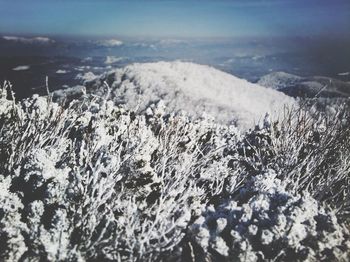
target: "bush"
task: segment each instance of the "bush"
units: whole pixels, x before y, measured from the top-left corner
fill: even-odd
[[[350,111],[347,103],[334,108],[330,113],[319,112],[303,104],[298,108],[286,110],[281,120],[270,123],[266,122],[265,126],[247,133],[238,149],[240,153],[239,161],[245,165],[250,172],[260,172],[269,168],[276,170],[279,178],[287,183],[289,191],[295,193],[307,192],[320,202],[331,206],[337,212],[338,218],[349,223],[350,200],[349,198],[350,178],[349,174],[350,168]]]
[[[350,242],[348,232],[344,233],[344,228],[338,224],[334,212],[325,209],[307,194],[303,196],[299,195],[293,195],[286,191],[281,180],[278,179],[274,171],[270,171],[252,178],[240,192],[235,199],[229,199],[217,206],[207,206],[200,217],[191,225],[191,244],[194,248],[197,258],[210,257],[212,261],[266,261],[286,261],[291,259],[298,261],[348,260],[350,258],[348,252]]]
[[[219,125],[209,118],[190,121],[186,115],[165,115],[162,104],[152,105],[142,114],[117,106],[106,97],[87,96],[63,106],[52,102],[51,97],[34,96],[18,103],[7,98],[6,85],[1,92],[0,106],[0,220],[1,260],[8,261],[151,261],[176,261],[202,257],[247,259],[248,254],[255,258],[306,259],[346,259],[349,252],[348,231],[344,225],[348,208],[346,201],[348,162],[344,162],[348,148],[345,131],[339,121],[323,132],[313,125],[296,125],[287,118],[278,123],[271,123],[266,119],[265,126],[241,135],[234,126]],[[310,209],[305,215],[301,210]],[[258,238],[251,234],[254,230]],[[274,251],[267,251],[272,246]]]

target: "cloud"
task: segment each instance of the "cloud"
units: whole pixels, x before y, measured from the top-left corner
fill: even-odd
[[[115,47],[123,45],[123,42],[119,40],[115,39],[111,39],[107,40],[101,40],[96,42],[98,45],[106,47]]]
[[[60,69],[56,71],[56,74],[64,74],[68,73],[68,71]]]
[[[82,58],[82,62],[89,62],[93,61],[93,58],[91,57],[87,57],[83,59]]]
[[[23,71],[31,69],[30,68],[30,66],[26,65],[21,65],[23,66],[18,66],[12,69],[12,70],[17,71]]]
[[[178,39],[162,39],[164,40],[160,40],[159,43],[161,45],[172,45],[187,44],[188,42],[184,40]]]
[[[164,39],[157,41],[145,42],[141,42],[133,43],[131,46],[139,48],[147,48],[155,50],[158,50],[158,48],[172,48],[172,47],[188,45],[189,43],[188,41],[180,39],[174,39],[170,38],[168,39]]]
[[[3,39],[9,41],[18,42],[28,44],[47,44],[54,43],[55,41],[47,37],[36,37],[30,38],[14,36],[3,36]]]
[[[149,48],[155,50],[157,50],[157,48],[156,44],[152,43],[149,43],[142,42],[138,43],[133,43],[132,45],[133,47],[142,48]]]
[[[132,46],[135,47],[141,47],[146,48],[150,46],[148,45],[150,44],[141,42],[139,43],[133,43]]]

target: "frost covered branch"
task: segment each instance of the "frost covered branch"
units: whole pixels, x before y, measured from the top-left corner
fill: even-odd
[[[345,225],[348,217],[349,161],[349,139],[345,111],[340,111],[322,127],[322,121],[299,110],[288,114],[279,122],[266,120],[264,125],[241,135],[235,127],[218,124],[207,118],[192,120],[184,115],[165,114],[162,103],[150,105],[144,114],[124,109],[105,97],[85,97],[79,101],[74,100],[64,107],[38,95],[18,103],[7,98],[8,85],[1,90],[0,105],[0,238],[0,259],[6,261],[173,261],[210,258],[216,261],[269,259],[273,260],[293,258],[315,260],[326,259],[349,260],[349,232]]]

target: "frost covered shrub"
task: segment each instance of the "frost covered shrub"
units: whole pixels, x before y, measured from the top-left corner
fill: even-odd
[[[165,114],[163,104],[150,105],[143,115],[116,105],[107,97],[99,97],[95,95],[85,96],[78,101],[71,101],[64,106],[52,102],[51,97],[35,96],[17,103],[7,97],[6,87],[0,96],[0,261],[176,261],[211,257],[215,259],[237,258],[254,253],[255,258],[289,258],[293,254],[300,258],[337,259],[348,258],[348,231],[335,217],[345,213],[338,203],[318,198],[315,190],[308,190],[312,196],[302,194],[305,188],[296,177],[299,166],[294,164],[294,157],[283,154],[283,137],[296,148],[302,142],[291,136],[277,134],[282,127],[272,125],[266,120],[264,127],[243,135],[238,133],[235,127],[216,124],[214,120],[207,118],[191,120],[185,115]],[[243,227],[256,224],[256,232],[267,232],[266,238],[256,240],[245,231]],[[273,241],[281,238],[278,254],[266,251],[266,247],[274,247],[275,242],[267,243],[272,236]],[[286,224],[280,224],[274,214],[278,214],[286,219]],[[305,205],[310,205],[311,211],[304,214],[298,210],[305,210]],[[293,226],[299,230],[287,232],[287,226]],[[254,251],[244,250],[243,243]],[[331,208],[323,207],[322,203],[330,204]],[[239,233],[230,236],[232,229]],[[257,208],[262,203],[267,203],[265,207]],[[346,183],[341,191],[345,194]],[[271,181],[266,187],[264,181]],[[327,249],[329,238],[331,246]]]
[[[286,191],[282,182],[273,171],[253,177],[234,199],[229,199],[217,206],[207,206],[200,217],[191,225],[191,244],[194,250],[193,257],[199,259],[210,258],[214,261],[260,261],[264,260],[281,261],[301,261],[306,260],[310,261],[333,260],[337,259],[345,261],[350,258],[348,251],[350,247],[349,234],[338,224],[334,212],[328,212],[309,196],[293,195]]]
[[[278,121],[265,121],[265,124],[247,133],[237,147],[239,155],[237,159],[249,172],[258,173],[268,168],[273,169],[277,172],[280,179],[288,182],[288,188],[291,192],[300,193],[307,191],[316,199],[333,207],[341,219],[348,220],[350,208],[349,190],[350,182],[349,172],[350,168],[350,110],[346,104],[335,108],[329,113],[314,112],[309,108],[303,107],[291,109],[285,112],[285,116]]]
[[[6,198],[7,204],[1,207],[1,237],[3,241],[1,255],[4,260],[53,260],[58,261],[101,260],[154,260],[169,252],[180,243],[191,220],[212,196],[221,193],[225,179],[234,181],[236,176],[225,169],[229,160],[220,154],[223,146],[230,141],[234,143],[237,130],[224,126],[219,126],[209,119],[190,123],[185,116],[163,115],[161,104],[150,107],[146,116],[123,110],[104,98],[88,99],[71,102],[66,109],[54,103],[48,98],[35,96],[20,103],[7,100],[5,88],[1,97],[0,126],[1,161],[0,165],[1,177],[0,185],[4,190],[2,198]]]

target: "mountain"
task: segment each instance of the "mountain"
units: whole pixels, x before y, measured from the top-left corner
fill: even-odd
[[[244,129],[249,128],[263,118],[266,113],[275,114],[286,104],[293,104],[295,100],[278,91],[263,87],[246,81],[208,66],[185,62],[173,62],[140,63],[129,65],[123,68],[114,70],[94,81],[87,82],[88,92],[103,95],[103,83],[107,82],[112,90],[110,94],[117,104],[123,104],[132,109],[138,108],[141,112],[152,104],[156,104],[161,100],[167,113],[177,113],[184,111],[192,118],[202,117],[204,113],[215,118],[218,123],[233,123]]]
[[[264,76],[257,82],[259,85],[274,89],[282,92],[288,95],[295,97],[339,97],[344,98],[350,96],[350,83],[339,80],[333,78],[320,76],[302,77],[287,73],[283,72],[274,72]]]

